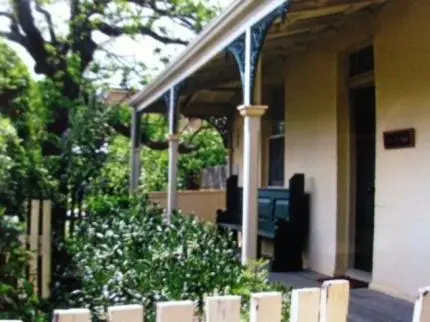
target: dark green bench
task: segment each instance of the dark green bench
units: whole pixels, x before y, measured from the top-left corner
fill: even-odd
[[[279,271],[285,271],[298,270],[302,268],[302,263],[301,254],[306,240],[308,219],[307,210],[307,197],[304,191],[304,174],[296,174],[290,180],[290,189],[274,188],[260,188],[258,191],[258,243],[257,256],[261,258],[261,243],[262,239],[266,239],[274,241],[274,248],[273,269]],[[237,176],[231,176],[227,182],[227,192],[226,211],[217,210],[217,225],[223,231],[231,231],[237,239],[237,233],[242,230],[242,189],[237,186]]]

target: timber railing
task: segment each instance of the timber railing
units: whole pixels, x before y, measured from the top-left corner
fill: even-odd
[[[225,164],[213,167],[202,169],[201,173],[200,186],[201,189],[226,189],[226,183],[228,175],[228,168]]]
[[[343,280],[325,281],[320,288],[306,288],[292,291],[290,315],[289,322],[346,322],[348,318],[348,312],[350,289],[348,281]],[[191,301],[182,301],[162,302],[156,304],[156,322],[163,322],[241,322],[241,296],[217,296],[215,297],[207,297],[205,301],[204,316],[197,316],[195,303]],[[270,293],[257,293],[251,295],[249,314],[251,322],[281,322],[283,309],[282,294],[275,292]],[[111,306],[106,313],[106,320],[112,322],[143,322],[145,315],[144,308],[140,305]],[[426,288],[419,291],[419,295],[416,301],[413,315],[411,322],[430,322],[430,288]],[[91,322],[91,312],[87,309],[67,309],[65,310],[55,310],[53,321],[60,322]]]

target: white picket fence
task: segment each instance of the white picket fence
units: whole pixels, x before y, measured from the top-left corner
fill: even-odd
[[[323,283],[321,288],[309,288],[293,290],[291,302],[290,322],[346,322],[347,320],[350,290],[348,281],[342,280],[335,280]],[[156,304],[156,322],[194,322],[198,321],[211,322],[240,322],[241,296],[217,296],[205,298],[205,316],[199,320],[195,314],[195,304],[191,301],[182,301],[162,302]],[[250,322],[282,322],[282,294],[277,292],[271,293],[260,293],[252,294],[250,306]],[[110,322],[142,322],[146,313],[141,305],[112,306],[108,310],[106,319]],[[420,289],[415,305],[412,322],[430,322],[430,288]],[[53,321],[60,322],[91,322],[91,315],[89,309],[68,309],[66,310],[55,310]]]
[[[20,239],[24,248],[30,251],[29,270],[29,280],[32,284],[35,292],[42,298],[45,299],[50,296],[51,272],[51,266],[52,256],[51,252],[52,244],[52,228],[51,224],[52,218],[52,205],[50,200],[31,200],[27,223],[28,231],[21,236]]]

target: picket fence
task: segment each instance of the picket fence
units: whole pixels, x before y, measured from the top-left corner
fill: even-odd
[[[290,322],[347,322],[350,290],[349,282],[344,280],[325,281],[320,288],[309,288],[293,290],[291,300]],[[161,302],[156,304],[156,322],[194,322],[198,321],[211,322],[240,322],[241,296],[217,296],[206,298],[204,316],[200,319],[195,316],[195,306],[193,301],[181,301]],[[277,292],[269,293],[256,293],[251,295],[250,310],[250,322],[282,322],[282,294]],[[140,304],[109,307],[106,318],[110,322],[140,322],[144,320],[145,312]],[[420,289],[415,305],[412,322],[430,322],[430,288]],[[91,322],[91,315],[89,309],[54,310],[53,322]]]
[[[200,186],[201,189],[221,189],[221,190],[226,188],[226,183],[228,175],[228,167],[224,165],[219,165],[221,166],[216,166],[208,168],[202,169],[201,173]]]
[[[49,298],[52,278],[52,269],[53,265],[52,260],[52,234],[53,236],[52,225],[53,214],[52,211],[52,202],[49,200],[30,200],[28,209],[27,228],[26,233],[21,236],[21,241],[25,248],[30,252],[30,257],[28,275],[29,279],[33,286],[34,290],[41,298],[45,299]],[[75,222],[84,218],[84,214],[82,210],[82,206],[72,202],[72,207],[73,211],[70,211],[65,219],[65,236],[72,232],[75,226]]]
[[[35,292],[43,298],[48,298],[50,294],[52,255],[51,251],[52,247],[51,241],[52,231],[52,208],[51,201],[47,200],[31,200],[30,209],[27,227],[27,234],[22,236],[21,241],[30,252],[31,256],[29,264],[29,278],[33,285]]]

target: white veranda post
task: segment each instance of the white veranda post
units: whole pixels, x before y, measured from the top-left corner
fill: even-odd
[[[172,88],[169,93],[170,97],[169,102],[169,154],[168,177],[168,192],[167,209],[166,218],[169,223],[173,212],[177,207],[177,169],[178,153],[179,137],[177,131],[177,124],[178,120],[177,117],[176,104],[174,96],[174,91]]]
[[[176,194],[177,194],[176,188],[177,180],[177,170],[178,150],[179,136],[176,134],[171,134],[169,137],[169,154],[168,189],[167,219],[169,223],[173,212],[177,207],[177,198]]]
[[[131,156],[130,165],[131,169],[130,174],[130,193],[132,193],[137,189],[139,185],[140,169],[140,154],[141,150],[140,135],[140,120],[141,116],[139,112],[135,109],[133,109],[132,114],[131,137]]]
[[[259,177],[258,173],[259,165],[259,149],[261,126],[261,117],[265,112],[268,106],[258,105],[243,105],[238,108],[240,113],[244,118],[244,154],[243,177],[243,220],[242,259],[242,263],[246,264],[255,259],[257,255],[258,212],[258,187]]]
[[[243,235],[241,260],[243,264],[247,264],[251,261],[255,260],[257,256],[258,224],[258,198],[260,146],[261,124],[261,118],[268,107],[263,105],[252,105],[252,94],[251,62],[252,40],[251,28],[247,28],[245,35],[245,54],[243,100],[244,104],[238,107],[239,112],[244,118],[244,136],[243,167],[243,182],[242,231]]]

